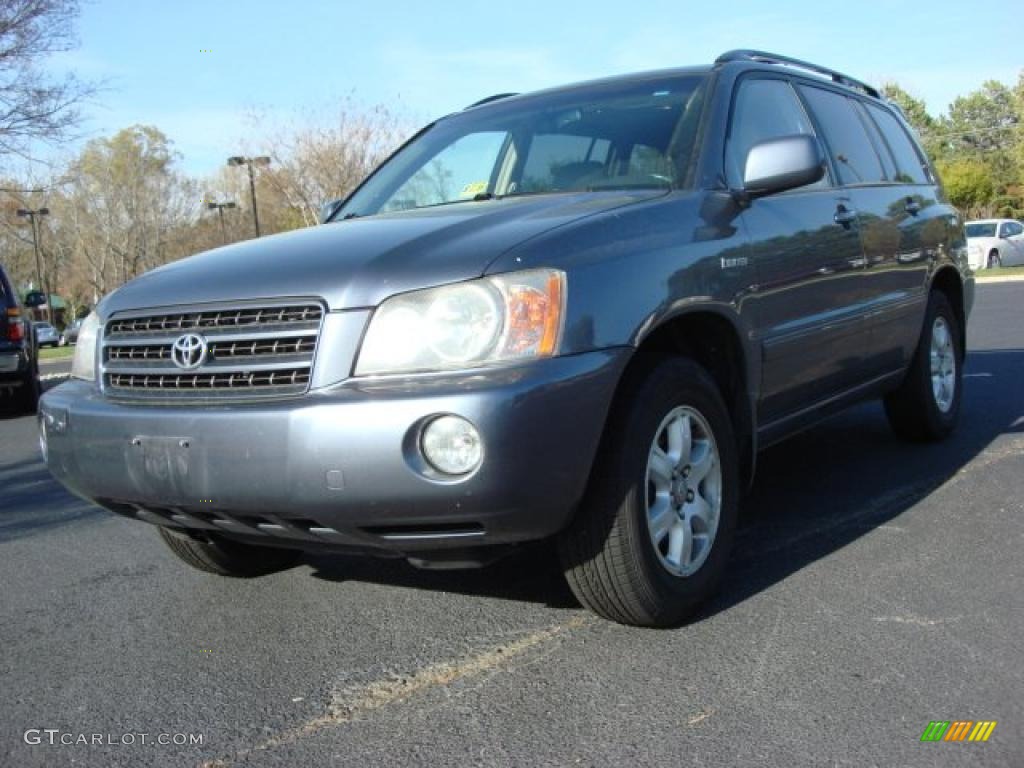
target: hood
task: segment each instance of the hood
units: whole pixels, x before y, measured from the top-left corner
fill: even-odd
[[[104,316],[123,310],[213,302],[290,297],[322,297],[331,310],[373,307],[392,294],[478,277],[505,251],[535,236],[579,219],[666,194],[665,190],[568,193],[461,203],[348,220],[238,243],[199,254],[158,268],[122,286],[105,299],[100,309]]]

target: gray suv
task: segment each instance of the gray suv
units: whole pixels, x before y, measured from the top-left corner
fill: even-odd
[[[45,394],[41,407],[41,444],[52,472],[74,492],[118,514],[155,524],[173,552],[198,569],[247,577],[290,566],[305,548],[402,557],[421,567],[450,568],[485,564],[524,542],[555,537],[567,580],[582,604],[613,621],[650,626],[676,625],[710,594],[727,564],[741,496],[751,481],[758,451],[859,400],[882,397],[896,434],[915,440],[940,440],[954,429],[960,407],[965,328],[974,295],[962,223],[900,113],[868,85],[815,65],[757,51],[733,51],[707,67],[657,71],[526,94],[494,96],[424,127],[344,201],[327,207],[323,226],[219,248],[150,272],[108,295],[81,326],[71,381]]]

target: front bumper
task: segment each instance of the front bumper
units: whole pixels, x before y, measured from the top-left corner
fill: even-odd
[[[469,373],[347,383],[292,400],[243,405],[203,404],[184,407],[125,405],[103,398],[90,383],[71,381],[50,391],[41,399],[40,414],[51,472],[74,492],[116,512],[162,525],[220,532],[247,539],[300,546],[393,550],[401,553],[516,542],[547,537],[564,526],[584,491],[615,387],[628,357],[628,350],[616,349],[540,361],[523,366]],[[463,416],[477,425],[485,445],[481,468],[462,481],[437,481],[419,471],[417,430],[428,416],[449,413]]]

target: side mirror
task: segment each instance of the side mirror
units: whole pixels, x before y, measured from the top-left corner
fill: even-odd
[[[748,152],[744,172],[744,193],[751,198],[762,197],[811,184],[821,179],[825,173],[824,161],[817,141],[814,137],[806,135],[792,135],[757,143]]]
[[[326,223],[341,206],[345,199],[334,199],[322,205],[319,214],[319,223],[322,224]]]

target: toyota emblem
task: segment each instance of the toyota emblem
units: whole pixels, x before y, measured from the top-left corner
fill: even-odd
[[[172,360],[177,367],[186,370],[192,370],[198,368],[205,362],[207,355],[207,346],[206,341],[200,334],[190,333],[178,337],[173,343],[171,353]]]

